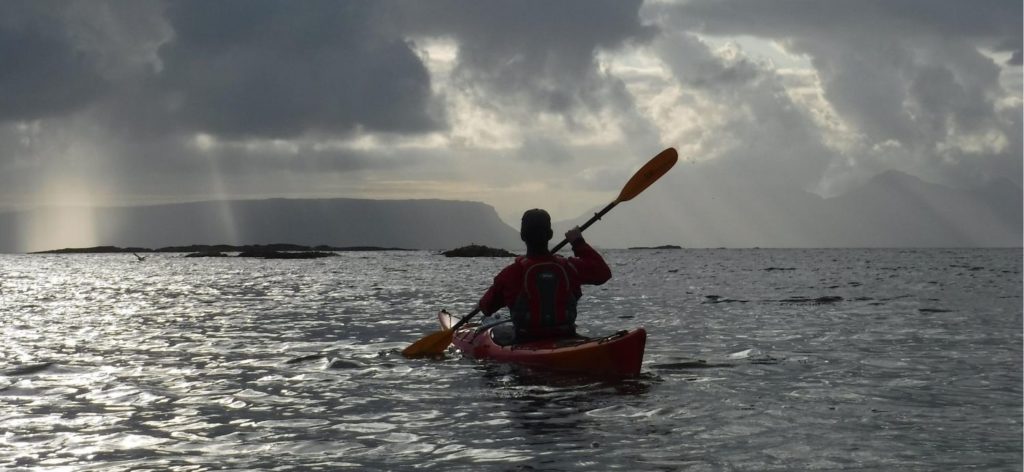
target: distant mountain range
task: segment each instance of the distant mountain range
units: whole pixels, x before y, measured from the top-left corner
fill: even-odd
[[[655,185],[634,200],[626,202],[588,230],[585,237],[596,246],[610,248],[672,244],[687,247],[1020,247],[1022,243],[1022,189],[1006,179],[976,190],[960,190],[930,183],[892,170],[839,197],[825,198],[803,191],[751,187],[749,180],[709,184],[682,172]],[[393,247],[413,249],[448,249],[474,244],[521,251],[517,230],[501,220],[492,206],[475,202],[434,200],[289,199],[215,201],[131,207],[75,208],[48,208],[31,211],[0,213],[0,252],[21,252],[104,245],[146,247],[160,247],[196,244],[283,244]],[[588,214],[575,219],[555,222],[556,241],[564,230],[589,218]]]
[[[588,240],[607,247],[624,247],[634,245],[676,244],[690,247],[1021,247],[1024,236],[1022,217],[1024,210],[1022,188],[1003,178],[979,189],[961,190],[930,183],[901,172],[889,171],[875,177],[863,186],[835,198],[823,198],[812,193],[789,189],[746,188],[736,183],[703,184],[695,179],[677,179],[673,185],[654,186],[645,194],[606,215],[603,223],[594,225],[588,232]],[[590,215],[556,224],[563,228],[584,222]]]
[[[293,199],[269,199],[263,200],[214,201],[131,207],[75,208],[50,208],[33,211],[0,214],[0,252],[20,252],[103,245],[145,247],[159,247],[198,244],[263,244],[286,243],[314,246],[324,244],[332,246],[372,246],[417,249],[449,249],[474,243],[511,248],[520,245],[517,231],[502,222],[493,207],[475,202],[430,200]]]

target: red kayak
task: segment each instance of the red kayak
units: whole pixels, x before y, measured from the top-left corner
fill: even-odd
[[[583,374],[604,377],[635,377],[639,375],[646,342],[646,331],[642,328],[626,331],[621,331],[605,337],[593,338],[579,336],[512,344],[504,340],[511,337],[511,322],[481,325],[477,323],[467,323],[454,333],[452,343],[468,357],[519,364],[542,369]],[[437,316],[444,330],[450,329],[459,319],[442,310]]]

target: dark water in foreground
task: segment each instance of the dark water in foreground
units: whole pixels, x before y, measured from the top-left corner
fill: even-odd
[[[505,260],[455,260],[424,252],[355,254],[314,261],[198,260],[158,254],[139,264],[132,255],[0,256],[0,469],[9,470],[407,470],[964,470],[1021,470],[1022,461],[1022,254],[1020,250],[689,250],[607,252],[616,278],[604,286],[591,288],[581,306],[581,321],[592,335],[643,324],[650,331],[642,378],[614,383],[545,375],[451,357],[440,361],[405,360],[396,351],[437,328],[432,314],[441,307],[464,314]]]

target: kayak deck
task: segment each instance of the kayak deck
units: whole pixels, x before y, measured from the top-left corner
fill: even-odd
[[[518,364],[542,369],[606,377],[634,377],[639,375],[646,341],[646,331],[642,328],[619,332],[600,338],[576,337],[540,340],[517,344],[505,344],[495,335],[501,331],[500,327],[511,327],[508,323],[481,325],[477,323],[468,323],[454,333],[452,343],[468,357]],[[445,311],[438,313],[439,322],[444,329],[449,329],[459,320]]]

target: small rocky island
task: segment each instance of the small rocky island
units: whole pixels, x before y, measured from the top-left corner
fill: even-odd
[[[190,253],[184,256],[188,258],[217,258],[228,257],[230,256],[222,252],[214,251],[203,251],[197,252]]]
[[[263,249],[258,249],[254,250],[241,251],[236,257],[246,257],[268,259],[311,259],[337,256],[336,252],[310,251],[282,251]]]
[[[443,255],[447,257],[515,257],[515,254],[503,249],[489,247],[480,245],[473,244],[471,245],[462,247],[442,252]]]
[[[628,250],[678,250],[683,248],[677,245],[660,245],[662,246],[648,247],[629,247]]]
[[[232,257],[228,253],[236,253],[236,257],[246,257],[268,259],[310,259],[337,256],[337,252],[368,251],[406,251],[410,249],[376,247],[372,246],[338,247],[324,245],[310,246],[291,244],[245,245],[223,245],[214,245],[169,246],[155,249],[136,247],[99,246],[86,248],[72,248],[35,252],[30,254],[80,254],[141,253],[188,253],[183,257],[194,258],[209,258]]]

